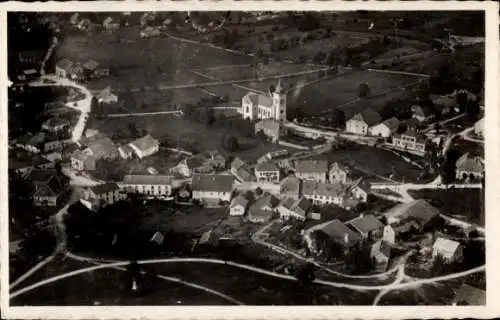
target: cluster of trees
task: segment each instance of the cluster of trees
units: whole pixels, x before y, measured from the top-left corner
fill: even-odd
[[[233,48],[240,36],[237,30],[235,28],[231,31],[229,31],[224,29],[222,33],[215,33],[212,38],[212,43],[216,44],[221,45],[227,48]]]

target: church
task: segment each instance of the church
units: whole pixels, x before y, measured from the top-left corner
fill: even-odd
[[[250,92],[245,95],[242,99],[240,112],[244,119],[252,120],[261,119],[273,119],[277,121],[286,121],[287,110],[286,99],[286,95],[281,84],[281,79],[279,79],[275,89],[270,89],[267,95]]]

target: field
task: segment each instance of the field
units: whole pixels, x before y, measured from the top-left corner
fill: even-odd
[[[454,139],[453,140],[450,148],[452,148],[460,151],[460,153],[464,153],[468,152],[472,155],[477,156],[484,157],[484,144],[479,143],[462,139],[463,138],[459,137]]]
[[[379,301],[378,305],[450,305],[454,297],[455,293],[460,287],[460,281],[447,281],[429,285],[428,284],[420,286],[416,289],[412,288],[407,290],[395,290],[388,293]]]
[[[461,219],[484,226],[484,193],[482,189],[458,189],[438,190],[426,189],[409,191],[411,196],[418,199],[425,199],[445,214],[449,215],[456,218]],[[450,201],[450,199],[455,199],[458,201]]]
[[[365,173],[370,179],[381,180],[376,176],[381,176],[387,178],[394,173],[393,179],[407,182],[416,181],[420,174],[421,170],[389,151],[362,145],[351,144],[348,148],[340,150],[335,150],[327,155],[328,160],[333,162],[338,161]]]
[[[395,89],[417,82],[419,78],[405,75],[400,75],[369,71],[354,71],[339,75],[330,80],[322,81],[313,85],[307,86],[288,97],[288,102],[291,109],[299,108],[308,114],[316,114],[354,100],[359,97],[359,84],[365,83],[369,86],[371,95],[374,96],[381,94],[389,90]],[[374,102],[370,103],[370,107],[380,109],[384,105],[376,100],[385,98],[384,96],[374,98]],[[354,105],[349,105],[347,108],[351,109]],[[363,108],[355,107],[358,111]],[[366,99],[363,103],[371,100]]]

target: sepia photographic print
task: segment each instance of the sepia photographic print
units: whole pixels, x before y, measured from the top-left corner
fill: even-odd
[[[270,306],[309,306],[310,313],[287,311],[285,315],[314,315],[315,307],[337,306],[347,315],[363,317],[422,314],[401,306],[448,306],[439,313],[426,309],[429,316],[478,315],[495,309],[495,269],[495,229],[498,127],[498,3],[433,4],[426,2],[401,5],[365,3],[331,5],[281,2],[254,5],[223,2],[214,12],[208,2],[190,12],[189,3],[115,4],[50,4],[2,6],[3,67],[2,72],[2,232],[2,308],[8,316],[60,318],[74,306],[85,316],[112,317],[148,316],[157,307],[172,307],[186,316],[189,309],[200,318],[212,315],[187,306],[252,306],[256,316],[264,310],[279,316]],[[322,315],[341,314],[333,309],[319,308]],[[374,306],[367,315],[360,306]],[[231,317],[218,308],[218,316]]]

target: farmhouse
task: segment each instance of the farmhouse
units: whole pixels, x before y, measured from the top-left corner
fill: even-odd
[[[230,171],[236,178],[238,180],[241,182],[254,180],[254,176],[253,173],[248,165],[244,161],[237,157],[231,162],[231,167]]]
[[[121,192],[126,193],[139,194],[148,196],[161,197],[167,197],[171,195],[172,191],[172,183],[173,177],[166,175],[125,175],[123,181],[118,184]]]
[[[278,166],[271,162],[261,162],[263,163],[258,163],[255,168],[255,175],[258,181],[262,181],[269,182],[279,183],[280,179],[280,169]]]
[[[34,192],[32,195],[33,202],[35,206],[47,206],[54,207],[58,205],[59,201],[64,194],[69,183],[69,179],[66,177],[57,173],[55,169],[34,169],[26,176],[26,180],[30,181],[33,185]]]
[[[75,150],[71,156],[70,159],[71,163],[71,167],[75,169],[75,170],[84,171],[91,171],[96,169],[96,160],[94,156],[92,154],[86,153],[81,150]]]
[[[393,136],[392,141],[391,147],[399,150],[408,151],[422,156],[425,154],[426,142],[426,138],[418,133],[416,129],[410,128],[405,132],[401,134],[397,134]]]
[[[97,94],[96,97],[99,103],[109,104],[116,103],[118,102],[118,98],[117,95],[113,94],[112,95],[111,88],[108,86]]]
[[[120,200],[120,192],[119,186],[115,183],[105,183],[90,187],[84,189],[83,193],[84,193],[83,199],[87,201],[91,204],[92,209],[98,209],[114,203]]]
[[[343,184],[347,183],[348,176],[349,170],[347,167],[337,162],[334,162],[331,166],[329,172],[329,181],[332,183],[343,183]]]
[[[310,201],[304,197],[302,197],[297,200],[292,198],[286,198],[281,202],[277,208],[277,212],[278,211],[282,220],[288,220],[291,218],[296,219],[302,221],[306,220],[307,215],[312,205]]]
[[[238,195],[238,196],[232,199],[229,207],[230,215],[233,216],[243,216],[246,212],[249,202],[249,200],[242,195]]]
[[[224,201],[229,202],[233,188],[233,184],[234,178],[230,175],[204,174],[195,174],[192,179],[192,198],[198,200],[205,202]]]
[[[346,122],[346,132],[361,135],[369,135],[369,128],[374,126],[382,121],[382,119],[378,113],[370,109],[366,109],[360,113],[355,114],[353,117]]]
[[[281,80],[278,80],[276,88],[270,89],[267,95],[250,92],[245,95],[242,99],[240,112],[244,119],[252,120],[259,119],[273,119],[279,121],[286,121],[287,104],[286,101],[286,93],[282,92]]]
[[[400,122],[397,118],[393,117],[388,119],[387,119],[380,123],[370,128],[370,135],[375,136],[387,138],[389,137],[397,131],[399,127],[400,123]]]
[[[387,220],[387,224],[393,225],[395,231],[407,224],[410,224],[418,229],[421,229],[430,223],[439,216],[439,211],[422,198],[411,202],[398,204],[384,213],[383,214]]]
[[[134,141],[129,143],[128,146],[133,150],[134,154],[137,158],[142,159],[155,153],[159,151],[159,141],[154,138],[149,134],[145,136]],[[122,153],[121,151],[120,154],[123,158],[128,158],[129,154],[126,154],[127,150],[122,149]]]
[[[465,180],[469,178],[478,179],[482,178],[484,174],[484,167],[483,160],[479,157],[474,157],[468,153],[464,153],[456,162],[456,178]]]
[[[327,179],[328,169],[328,160],[296,160],[295,163],[295,175],[299,178],[305,180],[311,180],[319,182],[325,183]]]
[[[271,194],[265,194],[251,205],[249,209],[248,218],[250,222],[257,223],[263,223],[271,219],[275,211],[276,206],[279,204],[279,200]]]
[[[67,120],[54,117],[49,119],[42,124],[42,129],[48,132],[55,133],[60,132],[64,130],[70,126],[70,122]]]
[[[301,188],[302,181],[294,175],[289,175],[281,181],[280,186],[280,195],[283,197],[290,197],[294,199],[299,199]]]
[[[256,123],[254,128],[256,136],[257,135],[261,134],[269,139],[274,143],[278,142],[282,137],[286,136],[286,128],[279,122],[275,120],[271,119],[265,119]]]
[[[363,239],[374,238],[381,238],[383,234],[384,225],[373,215],[365,215],[361,214],[360,216],[348,222],[349,225],[360,234]]]
[[[324,183],[308,180],[302,182],[302,193],[304,197],[311,200],[314,204],[318,205],[335,204],[340,206],[344,202],[346,187],[340,184],[334,184]]]
[[[85,147],[83,152],[93,156],[96,160],[107,159],[116,159],[119,155],[118,149],[112,140],[108,137],[102,134],[98,134],[89,138],[82,139],[82,143]]]
[[[462,247],[459,242],[444,238],[438,237],[433,245],[433,249],[432,254],[433,258],[440,256],[448,263],[449,263],[461,260],[463,257],[463,252]]]
[[[343,248],[343,253],[346,254],[361,241],[361,237],[356,233],[349,228],[339,220],[335,219],[321,227],[321,230],[327,234],[332,240]]]

